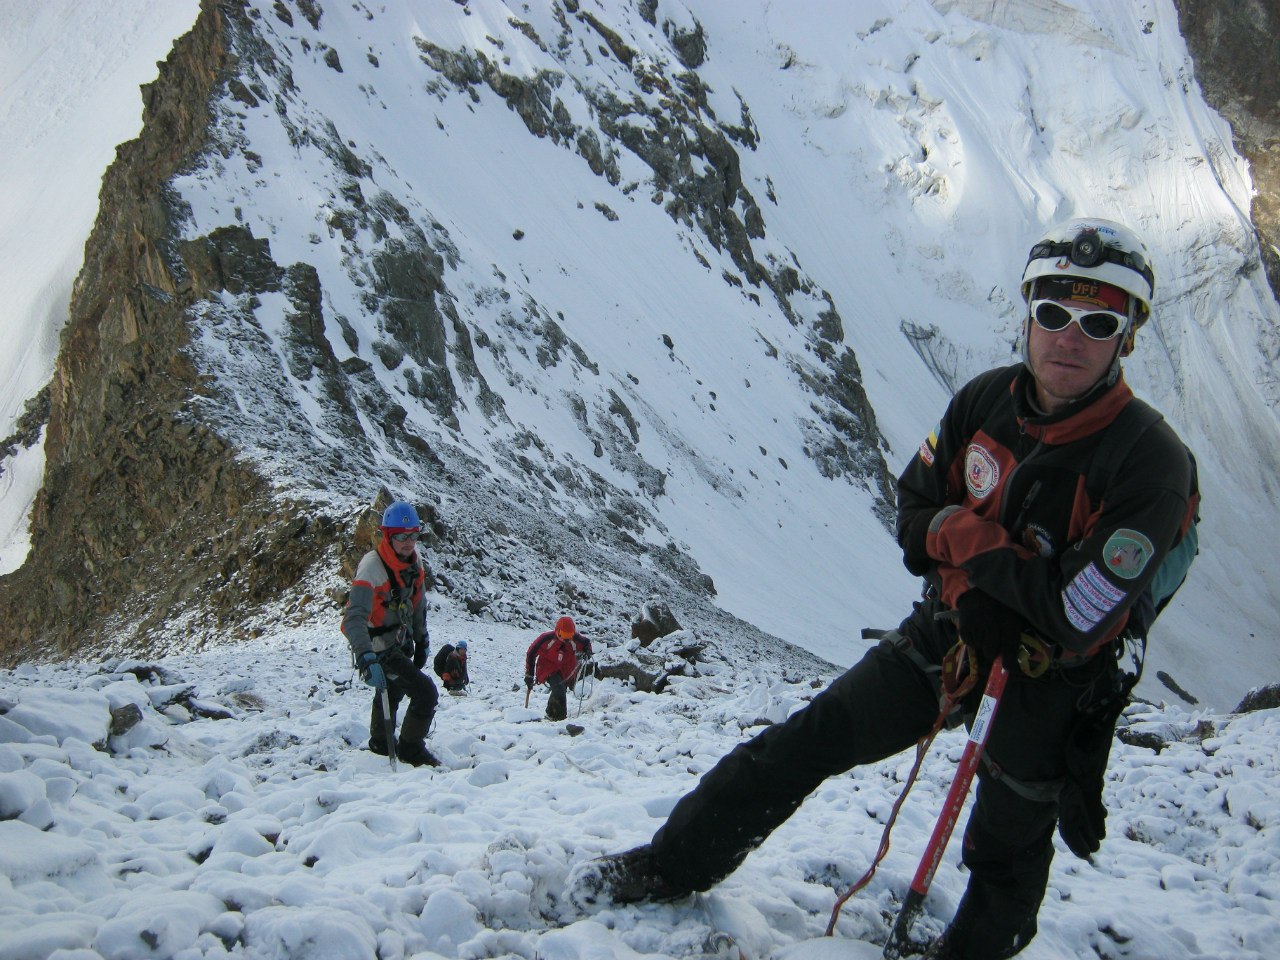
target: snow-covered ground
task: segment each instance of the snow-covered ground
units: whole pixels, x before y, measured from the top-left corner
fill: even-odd
[[[883,940],[913,873],[965,741],[961,731],[940,736],[900,817],[890,852],[872,883],[841,912],[838,947],[821,939],[837,895],[866,870],[911,759],[909,754],[830,780],[727,881],[690,901],[578,913],[565,898],[565,880],[579,862],[646,841],[677,799],[732,745],[811,698],[814,678],[785,675],[769,663],[728,664],[714,656],[662,694],[637,693],[616,680],[601,680],[561,724],[542,720],[543,688],[525,709],[521,658],[534,633],[472,620],[437,602],[431,615],[434,644],[469,639],[473,682],[468,697],[444,696],[429,744],[444,762],[439,769],[390,769],[387,760],[364,750],[371,693],[353,674],[337,629],[284,628],[248,645],[150,662],[52,665],[0,673],[0,960],[135,960],[139,958],[281,960],[516,957],[531,960],[716,956],[797,960],[879,954],[843,940]],[[1109,836],[1091,865],[1059,847],[1037,939],[1022,955],[1032,960],[1097,957],[1160,960],[1271,960],[1280,937],[1280,779],[1276,756],[1280,709],[1225,717],[1138,703],[1126,722],[1168,741],[1160,751],[1116,743],[1108,784]],[[917,933],[938,933],[964,888],[956,837],[937,874]],[[123,736],[108,737],[109,709],[131,703],[140,707],[144,721]],[[596,637],[600,661],[629,656],[622,638]],[[226,719],[193,717],[184,700]]]

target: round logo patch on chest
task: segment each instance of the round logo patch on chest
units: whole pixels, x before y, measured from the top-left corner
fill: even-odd
[[[1000,470],[998,462],[985,448],[975,443],[967,447],[965,463],[965,483],[970,494],[976,499],[981,500],[986,498],[996,486],[999,480]]]

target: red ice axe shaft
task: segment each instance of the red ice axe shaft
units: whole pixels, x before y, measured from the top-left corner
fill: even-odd
[[[983,751],[1008,678],[1008,671],[998,656],[993,663],[968,739],[943,807],[882,954],[883,960],[899,960],[914,951],[907,935],[921,910],[927,893],[960,814]]]

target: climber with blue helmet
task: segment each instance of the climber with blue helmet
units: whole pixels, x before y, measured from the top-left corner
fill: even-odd
[[[434,681],[423,671],[430,644],[426,623],[426,572],[416,548],[423,526],[414,505],[398,500],[385,508],[375,549],[366,553],[357,567],[341,626],[363,680],[376,690],[371,715],[368,748],[378,755],[388,755],[394,744],[388,742],[395,730],[395,714],[401,700],[408,695],[409,703],[398,741],[394,743],[395,757],[413,766],[437,766],[439,761],[425,746],[439,697]]]

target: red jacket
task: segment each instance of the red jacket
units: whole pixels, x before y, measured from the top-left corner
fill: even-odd
[[[568,640],[560,639],[554,631],[547,631],[536,638],[528,649],[526,656],[525,673],[534,676],[535,683],[542,683],[557,673],[567,681],[573,677],[577,669],[577,659],[579,651],[591,655],[590,641],[578,634]]]

